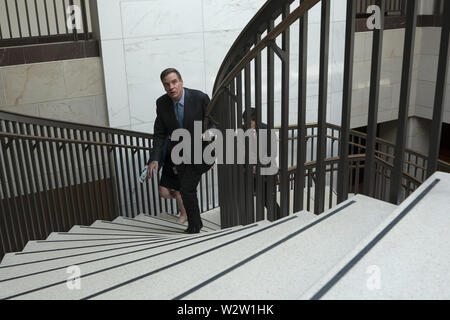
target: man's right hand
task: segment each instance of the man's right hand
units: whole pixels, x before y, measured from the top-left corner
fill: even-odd
[[[151,180],[153,171],[154,169],[156,174],[158,171],[158,162],[156,161],[154,161],[150,163],[148,167],[148,170],[147,177],[149,180],[150,178]]]

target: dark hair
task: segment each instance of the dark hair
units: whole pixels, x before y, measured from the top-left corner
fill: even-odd
[[[248,109],[250,110],[250,116],[251,120],[256,121],[256,110],[257,109],[253,108]],[[246,121],[247,115],[247,111],[246,109],[243,113],[243,121]]]
[[[182,78],[179,72],[174,68],[168,68],[164,70],[163,70],[160,76],[161,81],[163,81],[164,78],[168,75],[172,73],[176,73],[180,81],[181,79],[182,81]]]

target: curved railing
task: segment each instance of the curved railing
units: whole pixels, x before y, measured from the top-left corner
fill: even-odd
[[[118,216],[133,217],[141,213],[156,215],[162,212],[175,215],[178,211],[176,201],[164,199],[159,196],[159,179],[151,179],[142,184],[137,180],[149,157],[152,143],[152,134],[46,119],[0,111],[0,235],[1,240],[0,257],[6,252],[20,251],[28,241],[44,239],[52,232],[66,232],[75,225],[89,225],[96,220],[112,220]],[[217,207],[218,203],[216,170],[214,168],[203,175],[198,189],[201,213]]]
[[[429,158],[406,149],[407,122],[414,52],[415,30],[417,23],[417,0],[406,1],[405,12],[406,23],[397,136],[396,144],[381,143],[377,136],[377,131],[384,16],[379,16],[380,28],[373,29],[373,37],[367,134],[363,137],[350,129],[355,23],[357,0],[347,0],[342,109],[339,144],[334,150],[339,156],[333,156],[328,135],[329,126],[327,122],[328,66],[331,0],[304,0],[299,2],[268,0],[240,34],[223,61],[215,81],[213,95],[206,114],[205,129],[211,120],[225,137],[226,129],[250,128],[250,111],[243,120],[243,111],[256,108],[256,133],[263,127],[263,112],[268,128],[275,129],[275,108],[278,104],[279,123],[279,170],[275,176],[261,176],[261,163],[248,164],[227,163],[218,167],[220,189],[219,194],[222,226],[226,227],[240,224],[246,224],[266,218],[273,220],[304,209],[303,195],[307,186],[314,183],[314,213],[319,214],[325,210],[327,200],[325,194],[326,187],[336,193],[338,203],[346,199],[350,191],[349,179],[355,167],[354,185],[362,183],[362,193],[368,196],[382,198],[396,204],[402,201],[407,194],[438,168],[438,142],[442,122],[443,94],[446,84],[446,77],[450,22],[446,21],[442,27],[439,63]],[[308,14],[314,5],[320,5],[321,12],[317,120],[315,144],[307,137],[306,110],[308,31]],[[290,31],[294,23],[298,24],[298,69],[291,68],[291,46]],[[298,74],[298,94],[293,103],[291,93],[290,73]],[[357,156],[351,153],[349,147],[362,149],[352,139],[364,139],[364,151]],[[292,133],[289,126],[289,114],[295,112],[298,128]],[[311,163],[307,161],[307,151],[310,147],[315,155],[313,175]],[[386,0],[376,0],[375,4],[385,13]],[[296,140],[299,147],[289,153],[289,140]],[[450,15],[450,4],[444,8],[444,15]],[[262,66],[262,55],[266,55],[267,66]],[[296,159],[295,168],[289,166],[292,157]],[[421,159],[421,164],[411,162],[414,157]],[[249,142],[245,143],[246,154],[250,152]],[[327,173],[337,171],[335,179]],[[381,145],[393,152],[382,151]],[[312,175],[313,180],[302,179]],[[266,102],[262,101],[265,90]],[[274,210],[278,202],[280,209]]]

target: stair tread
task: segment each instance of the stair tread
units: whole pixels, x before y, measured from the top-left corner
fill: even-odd
[[[222,275],[213,281],[203,285],[183,298],[190,299],[228,299],[232,297],[236,299],[292,299],[297,297],[325,274],[369,232],[385,219],[395,208],[393,205],[377,200],[363,196],[356,196],[317,217],[312,223],[292,234],[283,242],[228,273]],[[340,232],[344,230],[348,230],[351,225],[351,232]],[[253,270],[258,270],[257,274]]]
[[[450,174],[436,172],[404,201],[398,207],[390,216],[362,241],[332,270],[303,297],[311,298],[326,284],[333,285],[320,296],[324,299],[450,299],[450,277],[448,273],[450,269],[450,236],[447,229],[450,224],[450,215],[448,211],[450,204],[449,189],[450,191]],[[366,284],[368,277],[375,272],[379,272],[381,286],[368,288]],[[333,278],[345,267],[349,268],[343,277]],[[436,178],[441,180],[434,185]],[[364,283],[360,286],[354,284]]]

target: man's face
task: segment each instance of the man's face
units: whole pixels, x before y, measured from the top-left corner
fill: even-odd
[[[183,92],[183,81],[179,79],[176,73],[172,72],[165,77],[162,82],[165,90],[170,97],[175,100],[180,100],[182,96]]]

